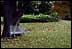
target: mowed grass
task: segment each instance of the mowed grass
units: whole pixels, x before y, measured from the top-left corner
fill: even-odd
[[[1,41],[1,48],[71,48],[71,21],[66,21],[62,20],[59,22],[55,22],[41,23],[21,23],[22,27],[26,29],[27,32],[21,36],[20,36],[16,38],[18,40],[12,39],[10,39],[6,41]]]

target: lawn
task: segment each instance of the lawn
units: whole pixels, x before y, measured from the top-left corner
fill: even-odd
[[[62,21],[58,22],[53,22],[41,23],[35,22],[37,23],[21,23],[22,27],[26,29],[27,32],[21,36],[20,36],[16,38],[18,40],[13,39],[3,40],[5,41],[1,40],[1,48],[71,48],[71,21],[60,20]]]

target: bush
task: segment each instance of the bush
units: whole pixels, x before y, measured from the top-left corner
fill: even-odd
[[[38,15],[26,15],[22,17],[21,16],[20,22],[48,22],[59,21],[59,17],[58,14],[54,13],[52,13],[49,15],[40,14]]]
[[[57,12],[53,12],[49,15],[51,16],[51,21],[59,21],[60,19],[60,17],[58,13]]]

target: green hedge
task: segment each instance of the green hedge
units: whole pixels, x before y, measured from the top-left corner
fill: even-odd
[[[23,15],[20,20],[20,22],[37,22],[35,21],[40,22],[38,21],[43,22],[48,22],[59,21],[59,16],[55,13],[54,13],[50,15],[38,14],[40,15]]]

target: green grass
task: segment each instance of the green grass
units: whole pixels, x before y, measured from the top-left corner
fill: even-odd
[[[55,22],[41,23],[21,23],[22,27],[24,27],[27,31],[28,32],[19,37],[17,37],[17,40],[11,39],[10,39],[7,41],[1,41],[1,48],[71,48],[71,21],[66,21],[62,20],[59,22]]]

